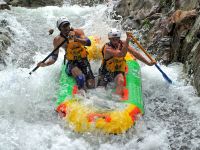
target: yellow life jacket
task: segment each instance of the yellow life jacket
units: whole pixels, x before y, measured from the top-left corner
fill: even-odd
[[[112,72],[112,73],[117,71],[124,72],[125,72],[126,66],[126,64],[127,66],[126,61],[124,57],[112,57],[106,60],[104,59],[102,63],[104,64],[107,71]],[[104,57],[103,51],[104,52],[105,47],[104,45],[102,53]],[[109,44],[106,45],[110,46]],[[121,47],[122,49],[122,46]]]
[[[115,71],[125,72],[126,64],[126,59],[125,61],[124,57],[114,57],[112,58],[107,61],[106,62],[106,69],[110,72],[117,72]]]
[[[87,57],[87,51],[83,44],[79,43],[81,42],[76,42],[69,40],[69,43],[67,44],[66,51],[66,59],[69,60],[79,60]]]

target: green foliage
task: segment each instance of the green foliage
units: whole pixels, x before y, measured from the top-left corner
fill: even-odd
[[[145,19],[142,26],[143,26],[144,29],[150,29],[151,28],[151,24],[149,20],[150,19]]]
[[[160,0],[160,4],[161,6],[165,6],[166,2],[166,0]]]
[[[162,7],[169,8],[172,4],[172,0],[160,0],[160,4]]]

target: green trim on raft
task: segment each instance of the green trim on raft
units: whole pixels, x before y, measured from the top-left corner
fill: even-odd
[[[142,96],[141,80],[141,76],[140,67],[138,63],[136,63],[138,62],[134,60],[130,60],[128,61],[127,62],[128,68],[128,72],[126,76],[126,85],[127,83],[126,88],[129,90],[128,95],[128,100],[124,101],[126,103],[130,103],[136,105],[141,111],[143,115],[144,111],[144,108]]]
[[[128,98],[129,99],[121,102],[137,105],[136,106],[141,110],[142,114],[144,113],[143,102],[142,98],[141,79],[140,67],[136,60],[128,60],[127,62],[128,68],[128,72],[126,76],[126,87],[129,91]],[[57,106],[67,99],[68,98],[69,100],[73,98],[72,94],[73,90],[73,88],[76,83],[73,77],[66,75],[65,68],[67,67],[63,63],[62,68],[60,80],[60,87],[58,93],[58,98],[56,104]]]
[[[72,97],[73,88],[76,83],[74,78],[70,76],[67,75],[65,71],[66,65],[62,64],[62,69],[60,78],[59,83],[60,83],[60,87],[58,93],[58,98],[56,102],[56,104],[57,106],[63,102],[67,98],[71,99]]]

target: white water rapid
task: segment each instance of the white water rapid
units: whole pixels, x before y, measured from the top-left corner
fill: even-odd
[[[80,27],[85,30],[86,35],[95,35],[99,36],[105,41],[107,33],[111,27],[119,26],[119,22],[109,19],[109,13],[112,9],[112,6],[102,5],[98,5],[95,7],[83,7],[66,5],[62,7],[51,6],[32,9],[17,7],[12,7],[10,11],[4,10],[0,10],[0,20],[5,20],[9,23],[6,27],[10,29],[13,41],[7,52],[5,60],[8,65],[0,73],[0,150],[91,150],[95,149],[104,150],[171,150],[180,149],[185,150],[190,149],[195,150],[200,149],[200,98],[196,95],[193,87],[185,82],[186,78],[182,70],[183,64],[172,64],[167,67],[160,66],[175,83],[174,85],[168,85],[163,78],[159,71],[154,67],[147,66],[141,63],[143,87],[143,95],[145,106],[145,113],[132,129],[126,133],[118,135],[105,135],[89,133],[79,134],[75,133],[69,128],[65,127],[65,123],[56,115],[55,108],[56,94],[59,86],[58,82],[60,73],[60,69],[63,58],[63,54],[59,54],[59,59],[54,65],[44,68],[40,68],[30,76],[28,73],[34,68],[37,63],[45,58],[53,49],[52,42],[53,38],[58,32],[55,26],[57,18],[63,16],[67,16],[71,21],[73,27]],[[55,33],[52,35],[48,35],[48,30],[55,27]],[[93,63],[93,68],[96,72],[99,67]]]

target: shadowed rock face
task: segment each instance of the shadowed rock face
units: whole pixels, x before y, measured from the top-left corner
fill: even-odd
[[[35,7],[48,6],[54,6],[52,5],[61,6],[63,4],[63,0],[5,0],[7,3],[13,6],[31,7]],[[72,5],[76,4],[80,5],[84,5],[93,6],[95,4],[100,4],[107,1],[108,0],[70,0],[70,2]]]
[[[0,1],[0,10],[6,9],[10,10],[10,9],[9,5],[5,2],[4,1]]]
[[[96,4],[99,4],[110,1],[108,0],[72,0],[69,2],[73,5],[76,4],[81,5],[92,6]]]

